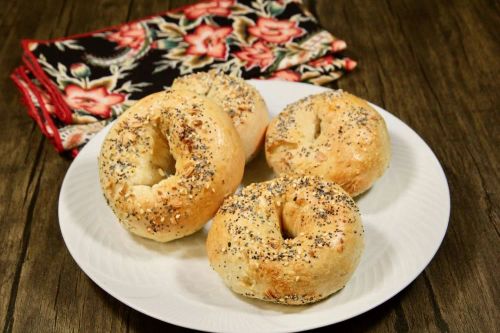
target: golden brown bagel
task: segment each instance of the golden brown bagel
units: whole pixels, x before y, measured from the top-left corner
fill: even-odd
[[[277,303],[298,305],[318,301],[343,288],[356,268],[364,247],[364,237],[362,225],[356,204],[352,199],[340,186],[316,176],[284,176],[267,182],[251,184],[238,193],[226,199],[214,218],[207,240],[207,252],[212,267],[234,292],[247,296]]]
[[[108,203],[121,223],[131,232],[140,236],[162,242],[168,241],[188,235],[200,229],[215,213],[225,197],[236,189],[242,178],[244,166],[244,153],[237,133],[229,118],[216,104],[202,96],[188,91],[176,90],[169,90],[145,97],[124,113],[113,125],[106,137],[101,149],[99,160],[99,173],[101,185]]]
[[[257,153],[261,146],[264,140],[265,131],[269,122],[269,116],[266,104],[258,91],[252,86],[242,79],[223,74],[218,74],[214,72],[202,72],[177,78],[172,85],[172,90],[177,88],[189,90],[205,96],[221,106],[224,111],[229,114],[238,133],[241,139],[245,153],[247,162],[251,160]]]
[[[266,136],[265,150],[268,163],[278,174],[291,172],[317,175],[340,184],[351,196],[355,196],[369,189],[372,185],[385,171],[389,164],[390,158],[390,141],[385,122],[378,112],[373,109],[367,102],[348,93],[339,90],[325,92],[307,97],[287,106],[270,124]]]

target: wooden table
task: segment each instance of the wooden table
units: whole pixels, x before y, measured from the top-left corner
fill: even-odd
[[[359,68],[332,86],[343,88],[387,109],[415,129],[432,148],[443,165],[451,190],[452,212],[448,231],[440,250],[425,271],[408,287],[386,303],[360,316],[328,328],[340,331],[370,330],[379,332],[406,331],[500,332],[498,263],[499,256],[499,131],[500,5],[494,1],[441,1],[425,0],[379,1],[326,0],[306,2],[325,27],[348,42],[348,55],[360,62]],[[4,332],[32,332],[59,331],[98,332],[184,330],[148,317],[120,303],[98,287],[79,269],[64,245],[58,225],[57,202],[62,179],[71,162],[59,156],[26,114],[18,93],[7,75],[20,63],[21,50],[18,44],[21,38],[45,39],[93,30],[179,6],[185,1],[65,0],[14,1],[2,0],[0,14],[1,116],[0,131],[0,325]]]

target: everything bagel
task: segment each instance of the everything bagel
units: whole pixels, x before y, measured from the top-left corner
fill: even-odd
[[[292,172],[297,173],[317,175],[340,184],[351,196],[356,196],[369,189],[372,185],[387,169],[390,159],[390,141],[384,118],[365,101],[345,92],[339,90],[326,92],[310,96],[289,105],[270,123],[267,131],[265,145],[266,159],[275,172],[279,174]]]
[[[245,155],[238,136],[229,118],[215,103],[200,95],[184,90],[167,90],[144,98],[120,116],[107,135],[102,146],[99,158],[99,177],[105,198],[119,220],[128,230],[137,235],[158,241],[165,242],[191,234],[200,229],[215,213],[225,197],[236,189],[242,178],[245,161]]]
[[[251,160],[257,153],[264,141],[265,132],[269,121],[269,116],[266,104],[258,91],[243,79],[213,72],[201,72],[177,78],[173,84],[171,89],[182,89],[189,90],[207,97],[214,101],[217,104],[230,116],[237,131],[241,139],[245,153],[247,162]]]
[[[262,183],[251,184],[238,193],[226,199],[214,218],[207,240],[207,252],[212,267],[234,292],[250,297],[285,304],[305,304],[320,300],[344,287],[357,266],[364,247],[364,233],[358,209],[354,201],[340,186],[316,176],[284,176]]]

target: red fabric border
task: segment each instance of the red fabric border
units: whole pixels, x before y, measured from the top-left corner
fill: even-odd
[[[67,124],[71,124],[72,120],[72,114],[70,109],[66,103],[58,88],[54,84],[46,75],[45,73],[38,63],[34,55],[30,52],[29,52],[27,43],[24,39],[21,43],[24,50],[23,61],[26,66],[40,82],[44,86],[51,97],[54,104],[56,108],[56,114],[60,120]],[[30,60],[26,60],[27,57]]]
[[[19,72],[24,70],[22,67],[17,67],[10,76],[20,92],[22,93],[21,98],[23,102],[27,107],[28,114],[37,124],[42,132],[46,136],[51,136],[47,132],[38,112],[36,107],[33,102],[30,94],[22,83],[19,77],[20,76]]]
[[[21,78],[28,86],[30,90],[35,96],[37,99],[43,114],[46,124],[42,122],[41,126],[42,133],[52,141],[58,152],[64,152],[64,148],[60,137],[58,128],[55,125],[41,97],[38,89],[27,76],[24,68],[21,65],[16,71]],[[13,78],[14,74],[10,76],[13,79],[17,86],[19,86],[25,97],[25,100],[30,98],[29,92],[25,90],[27,89],[19,82],[18,83],[18,78]],[[30,99],[29,105],[32,109],[28,114],[32,113],[36,113],[36,107]],[[52,135],[46,130],[45,125],[49,126],[53,133]],[[40,122],[37,123],[40,125]]]

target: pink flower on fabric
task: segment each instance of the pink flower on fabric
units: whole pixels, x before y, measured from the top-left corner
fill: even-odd
[[[121,26],[118,31],[111,34],[106,37],[109,41],[117,43],[119,47],[123,48],[128,47],[136,50],[140,49],[144,42],[146,38],[146,32],[144,28],[138,23],[134,23]]]
[[[185,8],[184,11],[185,16],[190,20],[194,20],[202,16],[213,15],[218,16],[222,16],[226,17],[231,14],[230,7],[234,5],[234,0],[216,0],[214,1],[204,2],[192,5]]]
[[[289,41],[293,38],[303,35],[305,32],[304,30],[298,27],[296,22],[287,20],[278,20],[270,18],[259,17],[256,25],[250,26],[248,30],[250,34],[271,43],[283,44]]]
[[[347,46],[346,42],[342,40],[336,39],[338,40],[334,40],[331,44],[332,52],[338,52],[344,50]]]
[[[357,66],[357,62],[349,58],[345,58],[345,70],[347,71],[351,71]]]
[[[111,113],[111,106],[122,102],[126,99],[124,95],[115,93],[109,93],[105,87],[98,87],[90,89],[84,89],[75,85],[71,84],[65,87],[64,99],[71,109],[79,110],[83,110],[91,114],[106,118],[110,117]]]
[[[64,143],[64,147],[66,150],[69,149],[79,146],[83,141],[84,134],[81,132],[77,132],[70,134],[68,138],[67,137]]]
[[[187,54],[194,55],[206,55],[218,59],[226,59],[228,49],[225,40],[227,36],[231,34],[233,28],[227,27],[219,27],[207,25],[202,25],[197,27],[194,33],[184,36],[185,41],[190,44],[186,51]]]
[[[319,68],[328,66],[333,64],[334,60],[332,56],[333,55],[327,55],[322,57],[309,62],[309,63],[312,67]]]
[[[241,51],[235,52],[236,57],[237,57],[245,62],[245,68],[248,70],[254,67],[260,67],[262,71],[266,69],[275,61],[275,57],[271,49],[265,45],[262,41],[258,41],[249,47],[243,47]]]
[[[292,70],[281,70],[273,73],[270,79],[278,80],[282,80],[295,82],[300,81],[301,76],[300,75],[300,74]]]

